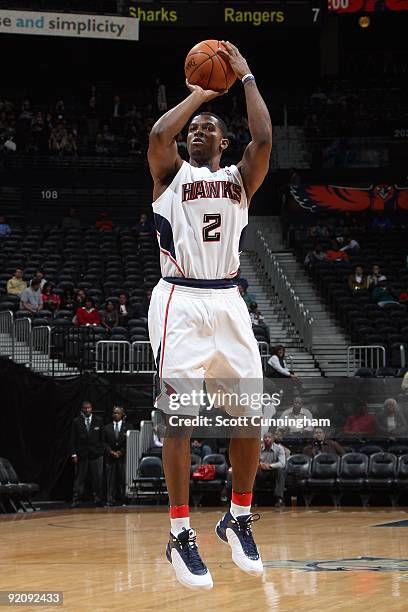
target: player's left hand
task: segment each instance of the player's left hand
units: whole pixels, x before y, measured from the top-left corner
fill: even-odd
[[[241,79],[247,74],[251,72],[251,71],[245,58],[242,56],[237,47],[228,41],[221,41],[223,48],[218,50],[218,54],[230,63],[232,69],[238,78]]]

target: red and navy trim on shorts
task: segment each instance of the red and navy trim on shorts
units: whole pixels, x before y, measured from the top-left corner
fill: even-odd
[[[164,277],[163,280],[174,285],[196,288],[207,289],[221,289],[230,288],[238,285],[238,278],[228,279],[194,279],[175,277]]]

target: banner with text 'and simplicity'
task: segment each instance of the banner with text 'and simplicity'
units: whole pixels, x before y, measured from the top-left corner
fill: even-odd
[[[0,33],[57,36],[80,38],[90,38],[135,41],[139,40],[139,20],[127,17],[100,15],[74,14],[26,11],[0,10]]]

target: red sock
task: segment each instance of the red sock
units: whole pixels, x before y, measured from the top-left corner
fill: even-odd
[[[178,505],[170,506],[169,512],[170,516],[171,528],[171,532],[177,537],[183,529],[190,530],[189,506],[187,505]]]
[[[169,510],[170,516],[171,519],[184,518],[185,518],[189,516],[189,505],[185,504],[187,505],[178,505],[170,506]]]
[[[236,517],[242,515],[246,515],[250,513],[251,508],[252,496],[252,492],[239,493],[233,490],[232,492],[231,505],[231,511],[232,515]]]

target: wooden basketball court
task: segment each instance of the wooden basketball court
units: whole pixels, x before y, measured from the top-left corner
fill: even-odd
[[[212,591],[201,593],[184,589],[174,579],[172,570],[164,555],[169,526],[166,508],[151,509],[69,510],[0,517],[0,590],[60,590],[64,592],[64,610],[70,611],[193,610],[206,612],[264,610],[315,612],[319,610],[326,612],[349,610],[405,612],[408,608],[408,513],[404,510],[370,509],[285,509],[281,511],[269,508],[259,510],[262,518],[253,527],[266,569],[263,578],[253,578],[242,573],[231,561],[228,547],[222,544],[213,533],[222,509],[202,509],[193,513],[192,524],[197,531],[200,550],[212,573],[215,585]],[[405,520],[407,526],[375,526]],[[26,607],[27,610],[53,610],[53,607]]]

